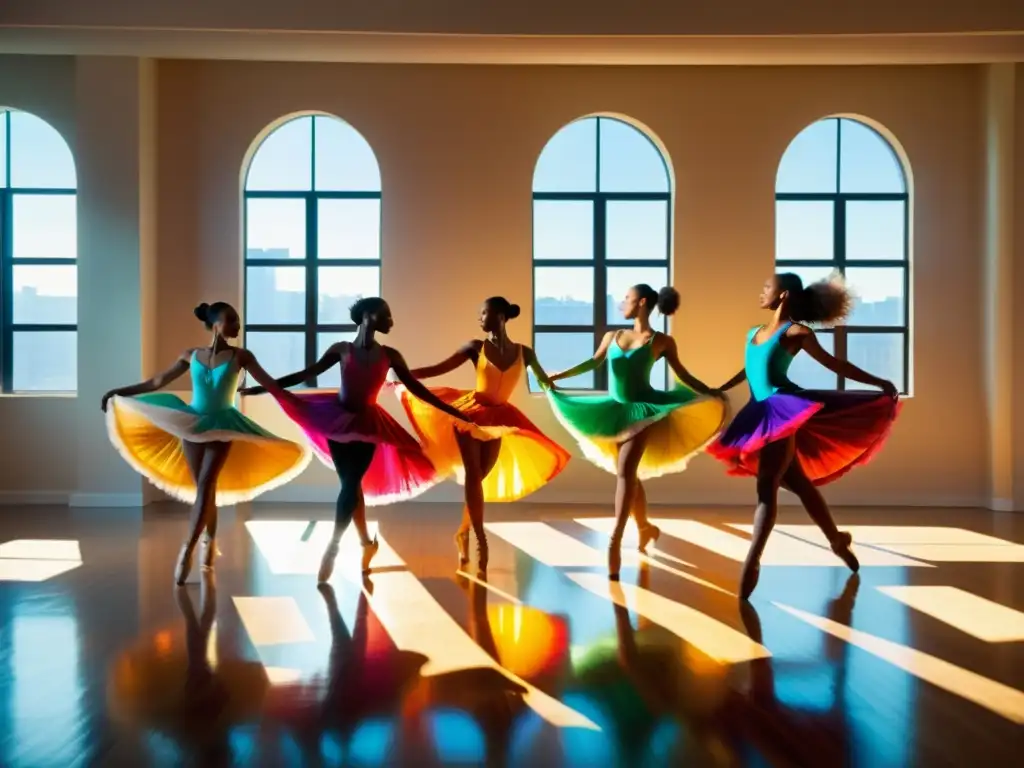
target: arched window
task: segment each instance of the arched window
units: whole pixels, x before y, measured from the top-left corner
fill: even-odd
[[[905,393],[909,382],[909,302],[910,280],[909,239],[909,195],[905,171],[893,148],[876,130],[852,118],[827,118],[808,126],[791,143],[780,161],[776,182],[776,271],[798,273],[806,283],[823,278],[838,269],[858,298],[846,325],[818,334],[823,346],[837,356],[883,378],[890,379]],[[793,379],[807,388],[861,389],[863,385],[838,377],[803,355],[793,364]]]
[[[270,373],[277,376],[312,365],[332,343],[353,338],[356,330],[349,317],[349,308],[358,298],[380,294],[381,224],[381,179],[378,163],[370,145],[353,127],[335,117],[308,115],[287,121],[268,134],[251,158],[244,186],[244,238],[246,280],[245,317],[246,344]]]
[[[0,328],[0,388],[4,392],[74,392],[77,388],[77,247],[76,170],[70,146],[50,124],[28,112],[0,109],[0,285],[2,289]]]
[[[533,178],[534,342],[538,357],[547,370],[559,371],[589,358],[606,331],[631,325],[621,317],[618,306],[629,286],[645,282],[657,289],[668,284],[672,219],[670,174],[663,154],[644,133],[624,121],[607,117],[586,117],[566,125],[551,138],[538,159]],[[607,371],[603,367],[564,382],[568,388],[606,390]],[[660,360],[652,373],[652,383],[663,389],[667,384],[665,362]],[[659,330],[666,331],[665,318],[657,318]]]

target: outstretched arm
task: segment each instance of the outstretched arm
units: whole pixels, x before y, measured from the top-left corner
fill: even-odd
[[[720,391],[725,392],[737,386],[746,380],[746,374],[745,369],[741,369],[740,371],[720,387]]]
[[[445,360],[432,366],[421,367],[410,371],[411,375],[416,379],[428,379],[443,375],[456,369],[464,363],[472,359],[475,354],[479,354],[480,342],[468,342]]]
[[[564,379],[587,373],[593,370],[602,364],[607,354],[608,349],[614,337],[614,332],[607,332],[601,343],[591,359],[569,369],[553,374],[549,376],[549,382],[553,382]]]
[[[402,356],[397,350],[389,347],[384,348],[389,357],[392,369],[400,381],[412,395],[440,410],[462,421],[469,421],[462,413],[441,400],[432,393],[419,381],[413,377]]]
[[[172,366],[148,380],[132,385],[111,390],[104,395],[101,400],[101,409],[105,411],[110,398],[114,396],[130,396],[158,391],[183,375],[189,369],[191,358],[191,352],[186,352],[181,355]]]
[[[321,375],[340,361],[340,349],[341,341],[331,346],[315,364],[303,370],[285,376],[273,381],[278,389],[285,389],[302,383],[312,377]],[[244,396],[262,394],[270,390],[257,377],[255,371],[246,368],[262,386],[248,387],[241,389],[240,393]]]
[[[881,389],[893,398],[897,398],[899,393],[897,389],[893,383],[870,374],[849,362],[838,359],[824,349],[818,341],[815,334],[809,327],[793,325],[787,333],[788,337],[797,339],[802,350],[815,360],[825,367],[843,377]]]
[[[262,367],[258,362],[255,356],[250,351],[243,349],[239,349],[237,355],[240,366],[258,382],[262,386],[252,389],[258,389],[262,392],[268,392],[276,396],[280,396],[286,393],[280,382],[274,380]]]
[[[530,368],[541,385],[549,388],[553,388],[554,384],[552,380],[546,373],[540,363],[533,349],[525,345],[522,345],[522,352],[525,364]]]
[[[668,365],[681,382],[695,391],[705,395],[712,394],[712,390],[705,384],[694,376],[684,367],[679,359],[677,345],[674,339],[666,334],[662,334],[663,340],[663,355]]]

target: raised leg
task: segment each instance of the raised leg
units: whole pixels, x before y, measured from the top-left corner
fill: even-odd
[[[769,536],[774,526],[777,516],[777,503],[778,491],[782,478],[794,455],[795,441],[791,438],[770,443],[761,449],[758,462],[757,493],[758,501],[755,514],[752,542],[742,569],[740,584],[740,598],[747,600],[758,584],[760,572],[760,560]]]
[[[782,479],[783,485],[798,497],[808,514],[826,537],[833,551],[845,562],[852,572],[857,573],[861,565],[851,549],[852,539],[851,535],[838,530],[828,506],[819,490],[806,475],[798,460],[792,460]]]

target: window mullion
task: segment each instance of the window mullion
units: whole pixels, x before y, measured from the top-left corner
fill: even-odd
[[[306,323],[304,342],[304,356],[306,368],[316,363],[317,350],[318,290],[318,271],[317,267],[318,255],[318,220],[317,197],[315,193],[310,193],[306,199]],[[311,387],[317,386],[317,376],[309,376],[304,383]]]
[[[13,218],[12,214],[13,197],[9,188],[0,190],[0,392],[13,392],[13,301],[14,297],[13,286]],[[10,167],[10,153],[7,151],[7,166]],[[5,150],[9,150],[10,132],[8,129],[8,146]]]
[[[845,279],[846,275],[846,203],[838,196],[834,203],[834,237],[833,250],[836,267]],[[841,360],[847,360],[846,328],[838,327],[834,337],[835,353],[837,358]],[[842,375],[838,375],[837,380],[838,389],[846,390],[846,378]],[[837,166],[837,175],[839,170]]]
[[[606,200],[599,196],[594,203],[594,335],[595,350],[610,327],[607,309],[606,227]],[[599,391],[608,390],[607,367],[603,365],[594,370],[594,389]]]

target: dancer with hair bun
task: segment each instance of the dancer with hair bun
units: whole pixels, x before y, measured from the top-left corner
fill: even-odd
[[[568,452],[541,432],[523,413],[508,401],[522,380],[525,368],[529,367],[542,383],[548,380],[531,347],[511,341],[506,332],[506,323],[520,315],[520,307],[499,296],[487,299],[480,307],[479,323],[487,338],[469,341],[447,359],[433,366],[415,369],[411,373],[417,379],[431,378],[451,372],[466,362],[472,362],[476,373],[476,387],[469,391],[450,388],[430,388],[431,393],[457,410],[476,425],[490,429],[488,439],[452,429],[451,423],[408,390],[399,389],[400,399],[435,466],[442,475],[454,475],[465,487],[465,502],[461,524],[455,536],[460,567],[469,563],[469,532],[473,530],[478,546],[478,569],[482,572],[487,569],[488,549],[483,523],[485,501],[508,502],[523,498],[549,482],[563,470],[570,457]]]
[[[239,313],[224,301],[197,306],[193,313],[214,334],[210,346],[186,350],[170,368],[140,384],[110,390],[100,400],[110,440],[129,465],[170,496],[193,505],[189,536],[179,555],[175,571],[175,581],[181,586],[190,574],[194,550],[203,532],[202,568],[212,569],[216,553],[217,507],[245,502],[289,481],[303,471],[311,459],[308,447],[271,434],[233,407],[240,373],[244,370],[281,397],[288,396],[262,368],[252,353],[228,343],[240,333]],[[193,393],[190,405],[169,393],[156,393],[187,372],[191,374]]]
[[[435,397],[412,377],[401,354],[395,349],[377,343],[376,334],[388,334],[394,325],[389,304],[380,297],[361,298],[350,308],[351,320],[359,327],[354,341],[334,343],[314,365],[276,380],[278,388],[298,385],[329,370],[336,364],[341,366],[341,384],[338,391],[307,390],[285,396],[270,391],[284,411],[305,433],[319,459],[337,472],[341,486],[336,505],[335,527],[319,568],[318,581],[325,584],[333,573],[340,540],[349,523],[354,521],[363,547],[362,570],[369,573],[371,560],[378,550],[377,538],[370,539],[365,518],[365,505],[380,505],[411,499],[436,484],[441,478],[417,441],[376,402],[390,369],[416,395],[444,413],[448,423],[469,430],[474,429],[463,414]],[[266,391],[261,387],[243,389],[243,395],[255,395]]]
[[[637,523],[641,553],[661,534],[659,529],[648,521],[643,480],[684,470],[690,458],[713,440],[721,430],[727,414],[724,396],[691,375],[680,362],[674,338],[651,328],[650,317],[655,308],[666,317],[677,311],[680,301],[678,292],[670,286],[657,291],[645,283],[630,287],[620,307],[624,318],[633,321],[633,329],[608,332],[591,359],[549,378],[552,382],[590,372],[608,359],[609,387],[608,395],[574,395],[548,388],[549,400],[557,417],[578,442],[587,459],[617,476],[615,503],[616,518],[609,549],[609,579],[618,580],[621,563],[621,540],[631,511]],[[682,384],[670,391],[655,389],[650,382],[651,371],[656,361],[663,358]]]
[[[825,352],[808,324],[831,326],[843,321],[852,307],[852,297],[839,275],[805,287],[799,275],[784,272],[767,279],[761,292],[760,307],[774,312],[769,324],[753,328],[747,335],[744,369],[723,386],[723,392],[747,380],[752,397],[708,452],[728,465],[730,474],[757,477],[757,502],[752,543],[741,572],[740,596],[747,600],[756,587],[760,573],[760,560],[777,516],[777,498],[780,485],[797,495],[810,517],[824,534],[832,549],[856,573],[860,564],[851,549],[852,536],[838,530],[829,509],[817,487],[832,482],[872,457],[882,446],[900,409],[897,387]],[[840,376],[881,389],[882,393],[803,390],[789,380],[786,373],[800,350]]]

